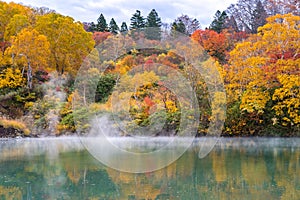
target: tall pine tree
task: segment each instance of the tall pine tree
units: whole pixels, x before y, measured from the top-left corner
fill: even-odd
[[[98,22],[96,26],[97,30],[97,31],[102,32],[107,32],[108,30],[108,24],[106,22],[105,18],[102,13],[101,13],[98,19],[97,18],[97,22]]]
[[[184,23],[180,20],[177,22],[173,22],[172,25],[171,29],[173,33],[175,32],[179,32],[185,34],[186,34],[186,28]]]
[[[134,13],[130,20],[131,22],[130,27],[131,31],[133,29],[141,29],[145,27],[145,20],[143,16],[142,16],[140,11],[138,10],[136,10],[136,13]]]
[[[145,32],[146,36],[147,39],[156,40],[160,40],[161,38],[161,28],[162,22],[161,24],[161,19],[158,15],[155,9],[152,9],[148,16],[147,17],[146,26],[147,28]]]
[[[152,9],[150,13],[148,14],[146,23],[146,27],[161,27],[161,19],[158,15],[158,14],[155,9]]]
[[[129,30],[128,29],[126,22],[122,22],[121,28],[120,31],[121,33],[125,33]]]
[[[222,12],[218,10],[217,11],[215,14],[214,19],[211,24],[210,23],[209,29],[213,30],[219,33],[225,28],[225,24],[228,17],[225,11]]]
[[[115,18],[112,18],[109,25],[109,31],[113,34],[117,34],[119,32],[119,28],[114,19]]]

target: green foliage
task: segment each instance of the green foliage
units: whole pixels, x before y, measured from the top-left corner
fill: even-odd
[[[22,92],[16,95],[15,98],[16,101],[21,103],[25,103],[30,101],[34,101],[36,98],[36,94],[33,92],[29,92],[25,91],[23,92]]]
[[[185,34],[190,36],[192,33],[200,28],[200,24],[198,20],[194,18],[189,17],[188,15],[182,14],[181,16],[177,17],[172,25],[172,30],[174,30],[173,28],[175,24],[175,31],[178,31]],[[177,30],[176,29],[177,27]]]
[[[112,18],[109,24],[109,32],[111,32],[113,34],[117,34],[119,32],[119,28],[114,19],[115,18]]]
[[[111,94],[114,86],[115,86],[116,82],[116,76],[111,74],[109,74],[101,76],[98,82],[98,83],[95,95],[95,102],[106,102],[108,98]]]
[[[108,25],[105,18],[103,14],[101,13],[98,19],[97,20],[98,23],[96,25],[97,31],[102,32],[107,32],[108,30]]]
[[[45,129],[48,127],[49,123],[49,122],[47,119],[47,115],[50,109],[51,109],[55,108],[56,104],[56,100],[53,98],[48,98],[50,99],[41,100],[37,100],[34,105],[30,108],[30,110],[35,120],[34,125],[41,128]]]
[[[155,10],[156,9],[152,9],[150,13],[148,14],[146,22],[146,27],[149,27],[147,28],[145,34],[146,34],[146,38],[152,40],[160,40],[161,36],[161,18],[160,18]]]
[[[181,33],[185,34],[186,30],[186,28],[183,22],[181,21],[177,22],[173,22],[172,27],[171,26],[172,31],[180,32]]]
[[[32,103],[36,101],[36,99],[40,97],[41,96],[41,92],[39,91],[39,87],[35,87],[31,91],[26,88],[22,87],[18,88],[10,89],[1,89],[0,98],[0,111],[4,116],[8,116],[11,118],[18,118],[28,113],[28,108],[31,107]]]
[[[61,120],[58,126],[58,128],[59,132],[63,132],[67,131],[74,132],[76,131],[75,121],[74,120],[74,114],[72,112],[68,113],[62,113],[61,111],[62,117],[61,115]]]
[[[152,9],[150,13],[148,14],[146,23],[146,27],[161,27],[161,19],[158,15],[158,14],[155,9]]]
[[[210,23],[209,29],[216,31],[217,33],[221,33],[222,30],[225,29],[225,24],[228,17],[225,11],[222,12],[218,10],[217,11],[215,14],[214,19],[211,24]]]
[[[199,135],[206,135],[210,122],[225,118],[220,115],[223,96],[219,93],[209,94],[203,77],[185,63],[184,59],[173,52],[154,49],[133,49],[130,54],[111,61],[106,72],[102,75],[97,67],[98,52],[90,53],[94,46],[104,42],[107,38],[118,41],[112,34],[125,33],[129,30],[124,21],[119,29],[113,17],[108,25],[103,15],[99,16],[97,23],[84,23],[86,30],[93,31],[94,35],[85,31],[82,24],[69,17],[48,10],[35,10],[15,3],[7,4],[0,1],[0,101],[0,112],[11,117],[19,117],[27,114],[29,108],[33,115],[37,126],[45,128],[49,125],[47,119],[49,111],[58,112],[62,103],[62,108],[59,113],[61,120],[58,127],[59,131],[75,131],[75,127],[83,132],[89,128],[89,119],[94,113],[109,112],[112,102],[112,94],[131,101],[120,102],[121,108],[117,112],[121,113],[129,110],[132,118],[127,124],[133,128],[137,125],[144,127],[151,126],[154,122],[166,119],[164,130],[174,130],[178,131],[181,117],[190,116],[186,113],[182,114],[175,95],[160,84],[160,78],[174,78],[171,72],[159,66],[157,71],[151,71],[152,64],[158,63],[179,71],[189,80],[197,96],[198,103],[201,111],[200,116]],[[299,82],[299,47],[299,16],[290,14],[276,15],[266,18],[271,8],[258,0],[239,0],[237,5],[233,5],[225,12],[217,11],[208,30],[199,30],[199,22],[186,15],[179,16],[171,25],[171,34],[178,32],[189,35],[203,47],[208,55],[219,61],[223,66],[216,64],[223,77],[227,91],[227,114],[224,135],[271,135],[290,136],[299,130],[300,121]],[[83,92],[79,99],[84,107],[72,111],[72,97],[79,91],[74,91],[74,79],[70,79],[64,86],[64,91],[69,95],[68,102],[62,102],[48,96],[43,96],[42,84],[50,80],[48,73],[56,71],[62,76],[65,72],[73,78],[88,54],[96,59],[90,63],[94,68],[81,72],[80,88]],[[130,19],[131,36],[150,40],[149,44],[156,44],[161,38],[161,19],[155,9],[151,9],[146,20],[138,9]],[[142,64],[144,72],[131,76],[126,73]],[[32,90],[26,89],[26,78],[32,80]],[[297,13],[290,0],[286,4],[292,12]],[[114,93],[113,88],[119,80],[120,91]],[[240,27],[250,33],[250,38],[243,32],[236,32]],[[145,34],[139,34],[147,26]],[[74,121],[82,121],[82,124],[75,124]],[[250,8],[246,2],[253,4]],[[215,114],[218,119],[212,119]],[[214,97],[218,100],[211,102]],[[116,45],[107,48],[116,48]]]
[[[143,16],[142,16],[140,11],[138,10],[136,10],[136,13],[134,13],[130,20],[131,21],[130,26],[131,31],[133,29],[140,29],[144,28],[146,24],[145,25],[145,20]]]
[[[128,29],[126,22],[122,22],[121,28],[120,31],[121,33],[125,33],[129,30]]]

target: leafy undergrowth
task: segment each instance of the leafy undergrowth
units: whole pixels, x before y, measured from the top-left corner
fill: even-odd
[[[3,131],[0,131],[4,133],[6,132],[10,132],[9,135],[11,135],[15,136],[19,134],[23,134],[24,136],[28,136],[30,135],[30,131],[24,123],[20,121],[15,120],[1,119],[0,120],[0,130],[2,126]]]

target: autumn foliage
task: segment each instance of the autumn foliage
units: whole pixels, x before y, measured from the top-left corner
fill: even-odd
[[[226,54],[229,49],[229,43],[228,39],[224,33],[218,33],[212,30],[207,29],[205,30],[196,30],[191,36],[192,39],[196,41],[207,51],[209,55],[215,58],[219,61],[221,62],[225,62],[226,58]]]
[[[204,76],[194,71],[187,57],[181,57],[167,47],[167,50],[134,48],[128,51],[120,48],[124,42],[138,48],[140,41],[143,45],[157,46],[159,37],[155,40],[147,40],[146,36],[137,31],[117,33],[101,32],[97,31],[87,32],[81,22],[76,22],[73,18],[49,11],[30,8],[19,4],[0,2],[0,112],[12,118],[19,117],[28,113],[39,114],[35,120],[39,122],[51,106],[41,88],[48,84],[51,76],[56,76],[58,81],[69,79],[62,84],[55,83],[55,91],[67,94],[59,104],[59,123],[57,127],[59,133],[75,131],[74,117],[75,113],[86,119],[99,111],[108,112],[112,106],[114,97],[131,100],[120,102],[119,111],[130,110],[131,120],[127,124],[133,128],[137,125],[145,127],[151,124],[154,117],[159,120],[165,116],[167,125],[163,128],[178,130],[181,115],[178,100],[175,94],[161,83],[159,75],[165,78],[176,79],[172,71],[178,71],[185,77],[191,80],[192,87],[195,91],[201,112],[200,120],[202,124],[198,128],[199,135],[205,135],[213,114],[220,112],[217,103],[210,103]],[[300,69],[300,19],[297,8],[291,4],[295,1],[275,1],[267,0],[264,5],[259,4],[251,19],[242,19],[241,13],[247,10],[236,10],[232,7],[228,16],[223,11],[222,18],[215,18],[213,27],[218,29],[211,28],[194,30],[189,37],[194,41],[195,49],[198,53],[203,51],[203,56],[215,65],[223,79],[226,88],[227,112],[224,135],[279,135],[284,136],[299,135],[300,121],[299,83]],[[82,76],[86,78],[81,87],[85,89],[91,81],[98,81],[95,97],[87,91],[82,97],[74,89],[74,78],[84,62],[91,68],[82,72]],[[89,105],[92,110],[91,114],[83,109],[75,112],[71,106],[73,96],[82,99],[86,106],[88,98],[94,98],[95,103]],[[108,57],[112,59],[104,63],[106,67],[104,71],[99,64],[102,57]],[[132,74],[128,73],[140,65],[143,72]],[[251,25],[252,31],[242,30],[243,24]],[[214,73],[209,67],[203,70],[209,71],[211,77]],[[100,46],[105,47],[107,51],[99,52]],[[86,123],[80,125],[83,129],[90,126]],[[185,47],[183,43],[177,50],[184,50]],[[225,99],[221,94],[215,93],[220,99]],[[115,92],[114,87],[119,85],[119,90]],[[281,15],[277,12],[282,6]],[[135,42],[131,36],[138,37]],[[258,11],[264,15],[259,17]],[[154,64],[159,66],[153,70]],[[241,5],[246,2],[240,0]],[[169,35],[174,34],[174,29]],[[106,52],[112,52],[109,56]],[[269,17],[264,18],[267,13]]]
[[[249,121],[255,122],[257,127],[261,126],[275,127],[279,128],[280,126],[287,127],[286,132],[292,132],[299,128],[298,116],[300,111],[298,97],[299,92],[300,60],[299,54],[300,50],[299,42],[300,36],[299,27],[300,17],[289,14],[284,15],[277,15],[267,18],[267,24],[259,28],[257,34],[251,36],[246,41],[237,44],[235,48],[230,53],[229,65],[226,69],[225,81],[227,84],[227,93],[231,105],[238,103],[243,117],[245,117],[243,127],[248,125],[255,126]]]

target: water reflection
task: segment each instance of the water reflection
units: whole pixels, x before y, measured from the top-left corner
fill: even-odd
[[[178,160],[171,165],[158,171],[149,173],[133,174],[120,172],[106,167],[93,158],[82,146],[76,138],[60,139],[16,140],[0,141],[0,199],[97,199],[118,199],[131,200],[150,199],[154,200],[171,199],[259,199],[299,199],[300,193],[300,139],[274,139],[264,138],[222,139],[208,156],[202,159],[198,158],[198,148],[196,144]]]

